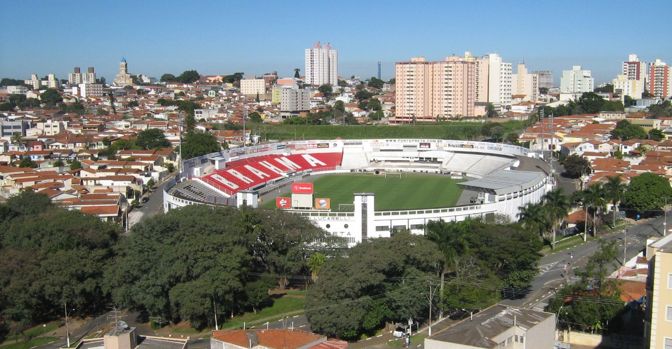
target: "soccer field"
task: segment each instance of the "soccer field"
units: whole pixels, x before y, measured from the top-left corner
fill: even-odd
[[[341,211],[352,211],[353,193],[360,192],[375,192],[375,210],[395,210],[446,207],[454,206],[463,190],[457,185],[457,181],[447,176],[414,174],[402,173],[401,178],[399,173],[385,176],[369,174],[337,174],[318,177],[314,182],[314,198],[331,198],[331,207],[333,211],[339,211],[339,204],[349,204],[340,207]],[[261,206],[268,208],[275,207],[275,201],[268,201]],[[280,196],[290,196],[288,192]]]

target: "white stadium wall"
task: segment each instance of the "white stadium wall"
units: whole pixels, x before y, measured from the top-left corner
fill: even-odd
[[[295,141],[268,144],[219,152],[185,161],[181,175],[182,181],[192,180],[205,186],[208,190],[219,192],[229,206],[241,202],[241,194],[221,191],[213,181],[208,182],[204,175],[229,171],[240,178],[240,173],[226,168],[229,163],[246,164],[265,157],[276,157],[280,163],[298,154],[318,158],[322,155],[342,154],[339,166],[310,169],[311,159],[295,178],[296,173],[282,174],[266,182],[254,183],[255,187],[246,189],[246,198],[261,188],[273,187],[274,183],[294,181],[313,173],[334,173],[367,171],[440,173],[448,175],[476,179],[462,183],[479,192],[480,202],[472,205],[440,208],[387,211],[374,211],[375,196],[363,192],[353,197],[354,212],[335,212],[320,210],[287,210],[292,213],[304,216],[316,225],[334,235],[344,237],[351,246],[367,238],[388,237],[396,230],[406,229],[415,234],[423,234],[427,222],[434,220],[460,221],[470,217],[475,218],[492,214],[503,215],[514,221],[518,218],[519,208],[529,203],[539,202],[545,193],[553,188],[554,183],[546,173],[522,171],[516,173],[512,168],[520,163],[519,158],[536,158],[537,154],[519,146],[483,142],[422,139]],[[164,211],[192,204],[203,204],[218,205],[222,202],[197,200],[171,195],[172,185],[168,185],[164,191]],[[362,203],[367,203],[365,212]]]

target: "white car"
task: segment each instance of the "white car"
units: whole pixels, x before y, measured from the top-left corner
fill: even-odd
[[[396,327],[394,331],[392,333],[393,337],[400,338],[404,337],[404,336],[406,333],[406,329],[405,329],[401,327]]]

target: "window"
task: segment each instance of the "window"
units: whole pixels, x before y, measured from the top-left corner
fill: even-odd
[[[668,306],[670,305],[666,306],[666,320],[668,321],[672,321],[672,306]]]
[[[665,338],[664,341],[664,349],[672,349],[672,338]]]
[[[668,280],[667,285],[668,289],[672,289],[672,273],[671,273],[669,274],[668,275]]]

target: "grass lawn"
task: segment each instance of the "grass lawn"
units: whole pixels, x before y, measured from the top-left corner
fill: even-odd
[[[350,125],[346,126],[340,125],[272,125],[266,124],[249,126],[266,139],[280,140],[303,139],[333,139],[337,138],[350,139],[397,138],[412,138],[461,139],[474,139],[480,137],[483,124],[478,122],[452,121],[435,124],[401,125]],[[525,127],[523,121],[507,121],[500,123],[505,132],[518,132]]]
[[[32,348],[36,346],[47,344],[58,339],[54,337],[37,337],[39,338],[34,338],[28,341],[22,342],[11,343],[11,344],[0,345],[0,348],[5,349],[27,349]]]
[[[297,291],[295,290],[275,300],[272,306],[261,309],[256,313],[250,312],[227,319],[222,326],[223,329],[242,328],[244,321],[248,327],[251,325],[258,325],[270,321],[277,320],[286,315],[295,315],[303,313],[305,301],[305,291]]]
[[[369,174],[342,174],[328,175],[317,178],[314,183],[315,192],[314,198],[320,197],[331,198],[331,208],[335,211],[339,210],[339,204],[351,204],[341,208],[345,211],[352,210],[353,192],[372,192],[376,194],[375,205],[375,210],[386,210],[449,207],[455,205],[463,189],[457,185],[457,181],[446,176],[413,174],[403,173],[401,179],[397,173],[386,176]],[[263,206],[267,208],[275,207],[275,200],[268,200]],[[286,193],[282,195],[290,195]]]
[[[412,335],[411,338],[411,343],[410,348],[413,348],[420,344],[424,344],[424,340],[428,335],[426,331],[425,332],[417,333]],[[404,340],[402,339],[398,339],[391,342],[388,342],[388,347],[393,348],[404,348]]]
[[[0,343],[0,348],[29,348],[36,345],[47,343],[56,339],[51,337],[43,337],[50,339],[44,343],[40,337],[40,339],[34,338],[46,333],[54,331],[61,325],[61,321],[53,321],[48,323],[38,325],[24,331],[23,334],[17,334],[8,336],[4,343],[4,344]],[[31,340],[26,341],[29,337]],[[36,344],[30,344],[32,343],[38,343]]]

